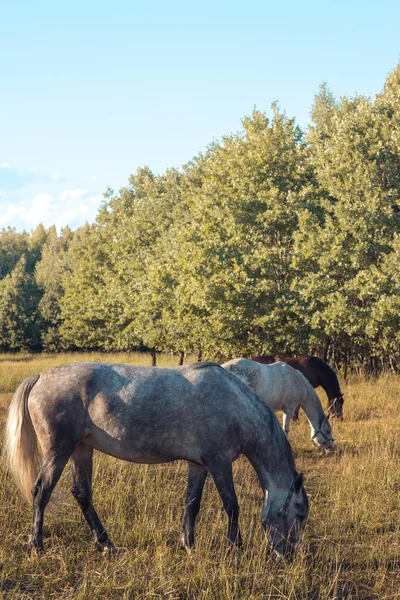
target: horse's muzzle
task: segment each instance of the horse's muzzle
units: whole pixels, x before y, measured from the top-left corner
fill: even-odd
[[[333,439],[327,442],[325,446],[324,444],[323,450],[328,454],[332,453],[335,450],[336,446],[336,445]]]
[[[273,545],[271,544],[274,552],[276,556],[279,560],[289,560],[289,561],[293,559],[296,553],[296,547],[289,543],[283,543],[281,544]]]

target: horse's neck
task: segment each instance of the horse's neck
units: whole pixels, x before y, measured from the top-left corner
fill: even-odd
[[[323,372],[319,374],[318,381],[319,385],[323,388],[329,400],[339,397],[341,395],[340,386],[336,374],[332,371],[331,373],[327,372]]]
[[[304,411],[310,424],[314,429],[314,430],[318,430],[325,416],[321,403],[318,396],[310,386],[310,389],[307,388],[305,393],[300,404]]]
[[[295,466],[291,448],[286,436],[274,414],[271,412],[271,417],[277,423],[270,423],[270,427],[264,427],[259,432],[256,438],[249,439],[249,445],[243,452],[253,466],[257,473],[262,489],[286,489],[291,483],[295,475]]]
[[[264,459],[258,456],[248,456],[249,459],[257,473],[260,484],[263,490],[267,490],[268,506],[271,507],[275,506],[281,507],[288,490],[296,474],[294,468],[292,468],[286,458],[274,463]],[[270,469],[272,464],[274,464],[274,468]],[[276,455],[274,459],[276,462]]]

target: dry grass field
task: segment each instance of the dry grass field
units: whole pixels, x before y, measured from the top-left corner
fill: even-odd
[[[291,428],[290,439],[295,452],[297,469],[304,472],[306,488],[310,498],[310,518],[306,528],[302,549],[293,562],[277,561],[268,548],[259,521],[263,497],[254,472],[243,457],[234,466],[235,482],[241,510],[241,526],[244,542],[242,553],[226,553],[226,517],[212,481],[207,481],[197,528],[196,550],[190,556],[180,549],[179,538],[184,507],[186,468],[184,463],[151,466],[129,464],[98,453],[95,458],[94,504],[113,541],[120,549],[119,554],[107,561],[94,548],[88,527],[69,493],[70,473],[67,467],[59,485],[65,494],[66,502],[62,510],[45,516],[45,555],[39,559],[32,557],[28,547],[30,512],[4,468],[0,469],[0,599],[86,600],[159,598],[172,600],[217,599],[232,600],[291,599],[400,599],[400,377],[386,375],[374,380],[358,379],[342,385],[345,396],[345,422],[333,424],[337,450],[333,455],[323,455],[309,440],[309,428],[303,414],[299,424]],[[102,360],[150,365],[150,357],[141,355],[85,355],[0,357],[0,441],[2,437],[8,403],[19,382],[27,376],[56,364],[80,360]],[[177,358],[163,357],[159,364],[177,364]]]

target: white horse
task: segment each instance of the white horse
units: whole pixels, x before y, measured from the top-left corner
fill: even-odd
[[[226,370],[234,374],[243,381],[267,404],[275,411],[282,410],[283,414],[283,426],[285,433],[289,434],[290,419],[298,404],[303,409],[311,426],[311,439],[319,447],[327,451],[334,450],[334,442],[330,425],[324,412],[319,398],[311,385],[303,375],[297,370],[285,363],[279,362],[267,365],[258,363],[247,359],[240,358],[229,361],[221,366]]]

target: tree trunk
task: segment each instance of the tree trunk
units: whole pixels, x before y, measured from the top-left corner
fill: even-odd
[[[182,366],[184,362],[184,353],[182,350],[179,354],[179,366]]]
[[[348,354],[346,349],[344,352],[344,372],[343,377],[345,382],[347,380],[347,376],[348,360]]]
[[[338,370],[338,365],[337,350],[335,345],[334,343],[332,350],[332,361],[334,369]]]
[[[154,348],[153,347],[150,351],[150,352],[152,359],[152,365],[150,366],[156,366],[156,349]]]
[[[201,347],[198,352],[197,362],[202,362],[203,355]]]
[[[327,336],[326,336],[324,344],[322,360],[326,363],[328,359],[328,354],[330,342],[330,338]]]

